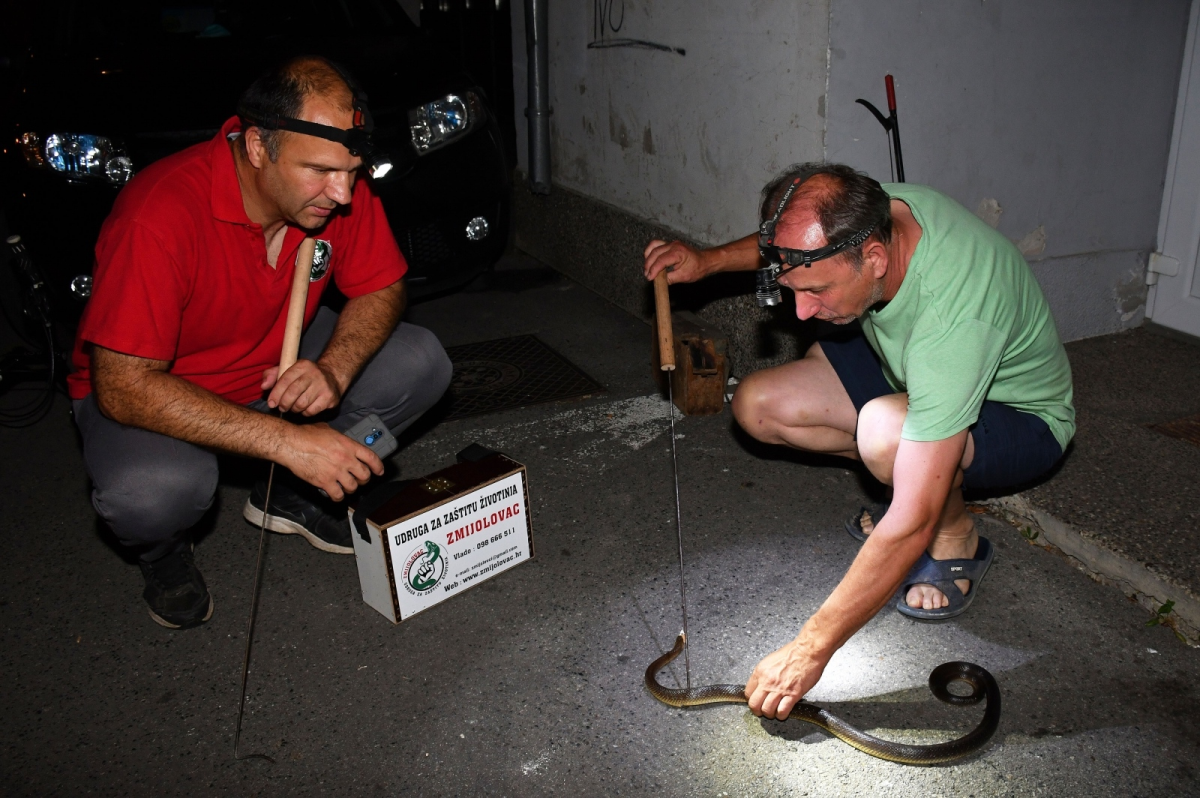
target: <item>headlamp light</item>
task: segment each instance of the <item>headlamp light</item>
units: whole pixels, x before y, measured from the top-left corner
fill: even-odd
[[[132,162],[121,145],[106,137],[86,134],[64,133],[50,133],[44,137],[34,132],[26,132],[18,140],[27,165],[36,168],[46,168],[63,173],[70,179],[100,179],[119,186],[128,182],[134,173]]]
[[[412,109],[407,113],[413,146],[421,156],[450,143],[469,132],[485,119],[485,111],[481,100],[472,90],[460,94],[451,94]]]

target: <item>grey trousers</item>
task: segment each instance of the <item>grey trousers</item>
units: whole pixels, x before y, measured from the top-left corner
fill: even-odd
[[[121,543],[137,550],[144,561],[152,561],[175,551],[187,543],[187,533],[213,504],[218,478],[217,457],[212,451],[171,437],[114,422],[101,413],[93,395],[73,402],[75,418],[82,437],[85,466],[93,484],[92,499],[96,511],[110,526]],[[451,379],[451,364],[437,338],[425,329],[402,322],[349,388],[329,425],[343,431],[373,412],[377,413],[395,435],[409,426],[441,398]],[[316,361],[331,337],[338,315],[323,306],[301,340],[300,358]],[[265,401],[257,400],[249,406],[265,412]]]

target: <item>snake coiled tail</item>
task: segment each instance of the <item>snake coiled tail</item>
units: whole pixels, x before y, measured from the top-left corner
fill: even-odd
[[[931,671],[929,682],[931,691],[941,701],[956,705],[972,705],[986,698],[986,707],[983,719],[977,727],[960,738],[948,742],[929,745],[912,745],[883,740],[857,729],[818,706],[803,700],[796,704],[789,716],[815,725],[864,753],[892,762],[915,765],[930,765],[948,762],[968,756],[985,745],[998,728],[1001,709],[1001,698],[998,684],[987,670],[975,664],[963,662],[947,662]],[[656,679],[657,674],[684,651],[686,638],[681,632],[671,650],[652,662],[645,674],[645,684],[651,695],[668,705],[681,708],[716,703],[747,703],[743,685],[722,684],[694,687],[689,689],[663,687]],[[971,685],[972,693],[960,696],[950,693],[947,686],[956,680]]]

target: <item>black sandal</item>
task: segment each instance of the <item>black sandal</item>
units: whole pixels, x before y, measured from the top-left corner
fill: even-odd
[[[853,538],[861,542],[865,542],[869,535],[862,528],[862,515],[869,515],[876,527],[890,507],[890,503],[862,506],[854,517],[844,523],[845,529]]]

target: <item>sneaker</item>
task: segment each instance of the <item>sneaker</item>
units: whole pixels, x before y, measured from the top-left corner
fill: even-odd
[[[161,626],[172,629],[185,629],[200,625],[211,618],[215,606],[202,576],[194,564],[193,554],[189,546],[182,550],[150,563],[140,563],[146,586],[143,595],[148,607],[151,618]]]
[[[316,488],[307,488],[314,495],[310,499],[287,483],[292,480],[276,478],[272,488],[266,528],[278,533],[302,535],[310,544],[323,551],[341,554],[353,554],[350,524],[343,505],[316,497]],[[243,508],[243,517],[257,527],[262,525],[264,497],[267,483],[260,481],[254,487]]]

